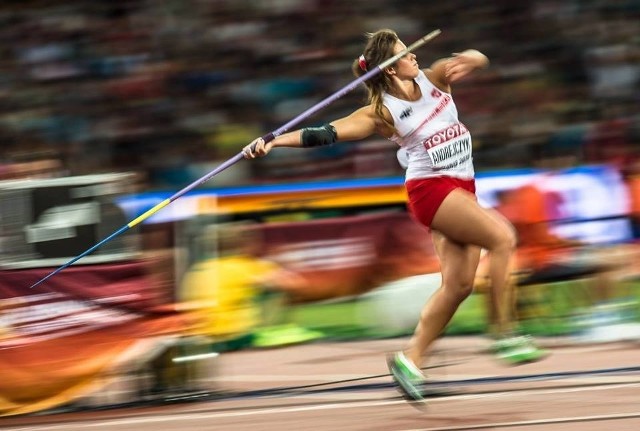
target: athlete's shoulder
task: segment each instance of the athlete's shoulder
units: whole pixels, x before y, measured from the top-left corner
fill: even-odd
[[[375,106],[372,104],[367,104],[355,110],[352,115],[353,116],[361,117],[374,118],[377,116],[375,110]]]

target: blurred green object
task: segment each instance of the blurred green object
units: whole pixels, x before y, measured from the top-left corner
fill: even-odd
[[[358,310],[360,306],[360,301],[357,297],[330,300],[313,303],[301,304],[291,306],[287,316],[296,324],[324,333],[326,338],[334,340],[345,340],[363,338],[368,338],[372,336],[368,327],[362,324],[358,317]]]
[[[253,347],[271,347],[289,345],[303,343],[325,338],[327,336],[323,332],[312,330],[289,322],[288,324],[276,325],[260,328],[254,331],[252,343]]]
[[[232,351],[242,350],[253,346],[254,340],[254,334],[243,334],[238,336],[216,341],[211,344],[210,352],[216,352],[220,353]]]
[[[317,303],[303,304],[292,306],[287,314],[296,325],[324,333],[326,338],[333,339],[382,338],[410,335],[413,331],[413,327],[401,328],[382,328],[377,323],[380,316],[373,313],[373,309],[363,310],[363,302],[357,298],[350,298],[341,300],[328,301]],[[479,295],[472,295],[463,303],[445,331],[449,335],[475,334],[484,332],[486,328],[486,315],[483,303],[484,299]]]
[[[425,290],[424,284],[412,287],[406,284],[401,287],[395,286],[389,295],[398,294],[395,299],[378,303],[372,299],[379,299],[374,295],[363,295],[310,303],[280,306],[278,323],[256,330],[253,345],[257,347],[267,347],[325,339],[344,340],[401,337],[413,334],[415,316],[406,316],[411,309],[420,310],[423,298],[413,297],[413,304],[409,304],[413,288]],[[519,289],[519,311],[521,315],[518,321],[519,331],[535,336],[560,336],[574,334],[577,330],[574,315],[589,304],[588,283],[579,280],[537,285]],[[488,327],[485,293],[474,293],[463,302],[445,330],[444,335],[484,334]],[[635,281],[624,287],[634,300],[633,319],[640,322],[640,281]],[[397,324],[392,313],[404,313],[402,324]]]

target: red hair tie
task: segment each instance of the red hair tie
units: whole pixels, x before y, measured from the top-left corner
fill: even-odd
[[[358,63],[361,70],[366,72],[367,70],[367,63],[365,58],[364,55],[360,55],[360,56],[358,59]]]

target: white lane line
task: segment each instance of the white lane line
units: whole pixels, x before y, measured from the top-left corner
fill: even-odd
[[[387,379],[391,382],[389,375],[385,374],[378,375],[344,374],[310,375],[258,375],[244,374],[240,375],[220,376],[203,379],[203,381],[214,382],[240,383],[249,382],[318,382],[328,386],[332,384],[341,383],[350,380],[366,380]],[[519,375],[514,375],[512,380],[504,380],[504,384],[519,383],[527,383],[533,381],[546,381],[581,382],[590,381],[614,382],[617,380],[621,382],[627,382],[640,381],[640,377],[629,375],[628,376],[617,374],[605,375],[607,374],[589,374],[585,373],[585,375],[565,376],[546,376],[541,373],[539,378],[525,379],[518,380]],[[457,380],[466,380],[489,379],[500,378],[500,376],[488,375],[483,376],[463,374],[452,374],[448,375],[430,375],[430,381],[435,383],[445,382],[455,384]]]
[[[503,422],[488,423],[484,424],[461,426],[426,428],[403,430],[404,431],[445,431],[468,430],[503,428],[518,426],[547,425],[578,422],[599,421],[640,418],[640,412],[625,413],[602,415],[566,417],[523,421]]]
[[[285,382],[294,381],[306,381],[330,383],[335,383],[335,381],[350,380],[372,380],[376,378],[390,378],[390,376],[385,374],[372,376],[373,375],[351,374],[319,374],[314,375],[310,374],[304,375],[258,375],[245,374],[241,375],[218,376],[206,379],[213,382],[277,382],[281,381]]]
[[[88,422],[68,423],[63,424],[15,428],[3,428],[8,431],[40,431],[85,429],[89,427],[95,427],[97,428],[109,426],[144,424],[177,421],[197,420],[248,416],[259,415],[288,413],[310,411],[367,407],[374,407],[407,403],[403,400],[395,400],[391,401],[361,402],[294,407],[276,408],[260,408],[255,410],[251,410],[230,412],[206,412],[186,414],[169,414],[152,417],[128,418],[122,419],[104,420]]]
[[[116,419],[106,419],[87,422],[75,422],[58,424],[8,428],[3,428],[8,431],[26,431],[83,430],[89,428],[98,428],[110,426],[132,426],[138,424],[165,423],[179,421],[183,423],[190,420],[203,420],[263,415],[282,414],[298,412],[346,409],[364,407],[376,407],[401,404],[406,404],[405,400],[389,400],[385,401],[369,401],[334,404],[325,404],[309,406],[289,407],[258,408],[251,410],[224,412],[205,412],[160,414],[156,416],[145,416]],[[524,396],[580,392],[601,391],[621,388],[638,387],[640,384],[619,384],[607,386],[551,389],[535,389],[513,392],[501,392],[485,394],[454,395],[430,400],[428,404],[447,403],[463,400],[479,400],[495,398],[514,398]],[[457,428],[444,428],[440,431],[453,430]],[[558,418],[553,420],[563,420],[566,418]]]

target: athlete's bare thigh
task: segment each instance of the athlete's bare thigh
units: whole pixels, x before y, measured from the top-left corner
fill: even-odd
[[[450,240],[458,243],[475,245],[487,249],[491,249],[507,237],[514,242],[514,229],[507,220],[495,210],[481,207],[473,195],[463,189],[455,189],[447,195],[435,214],[431,228],[440,232]]]

